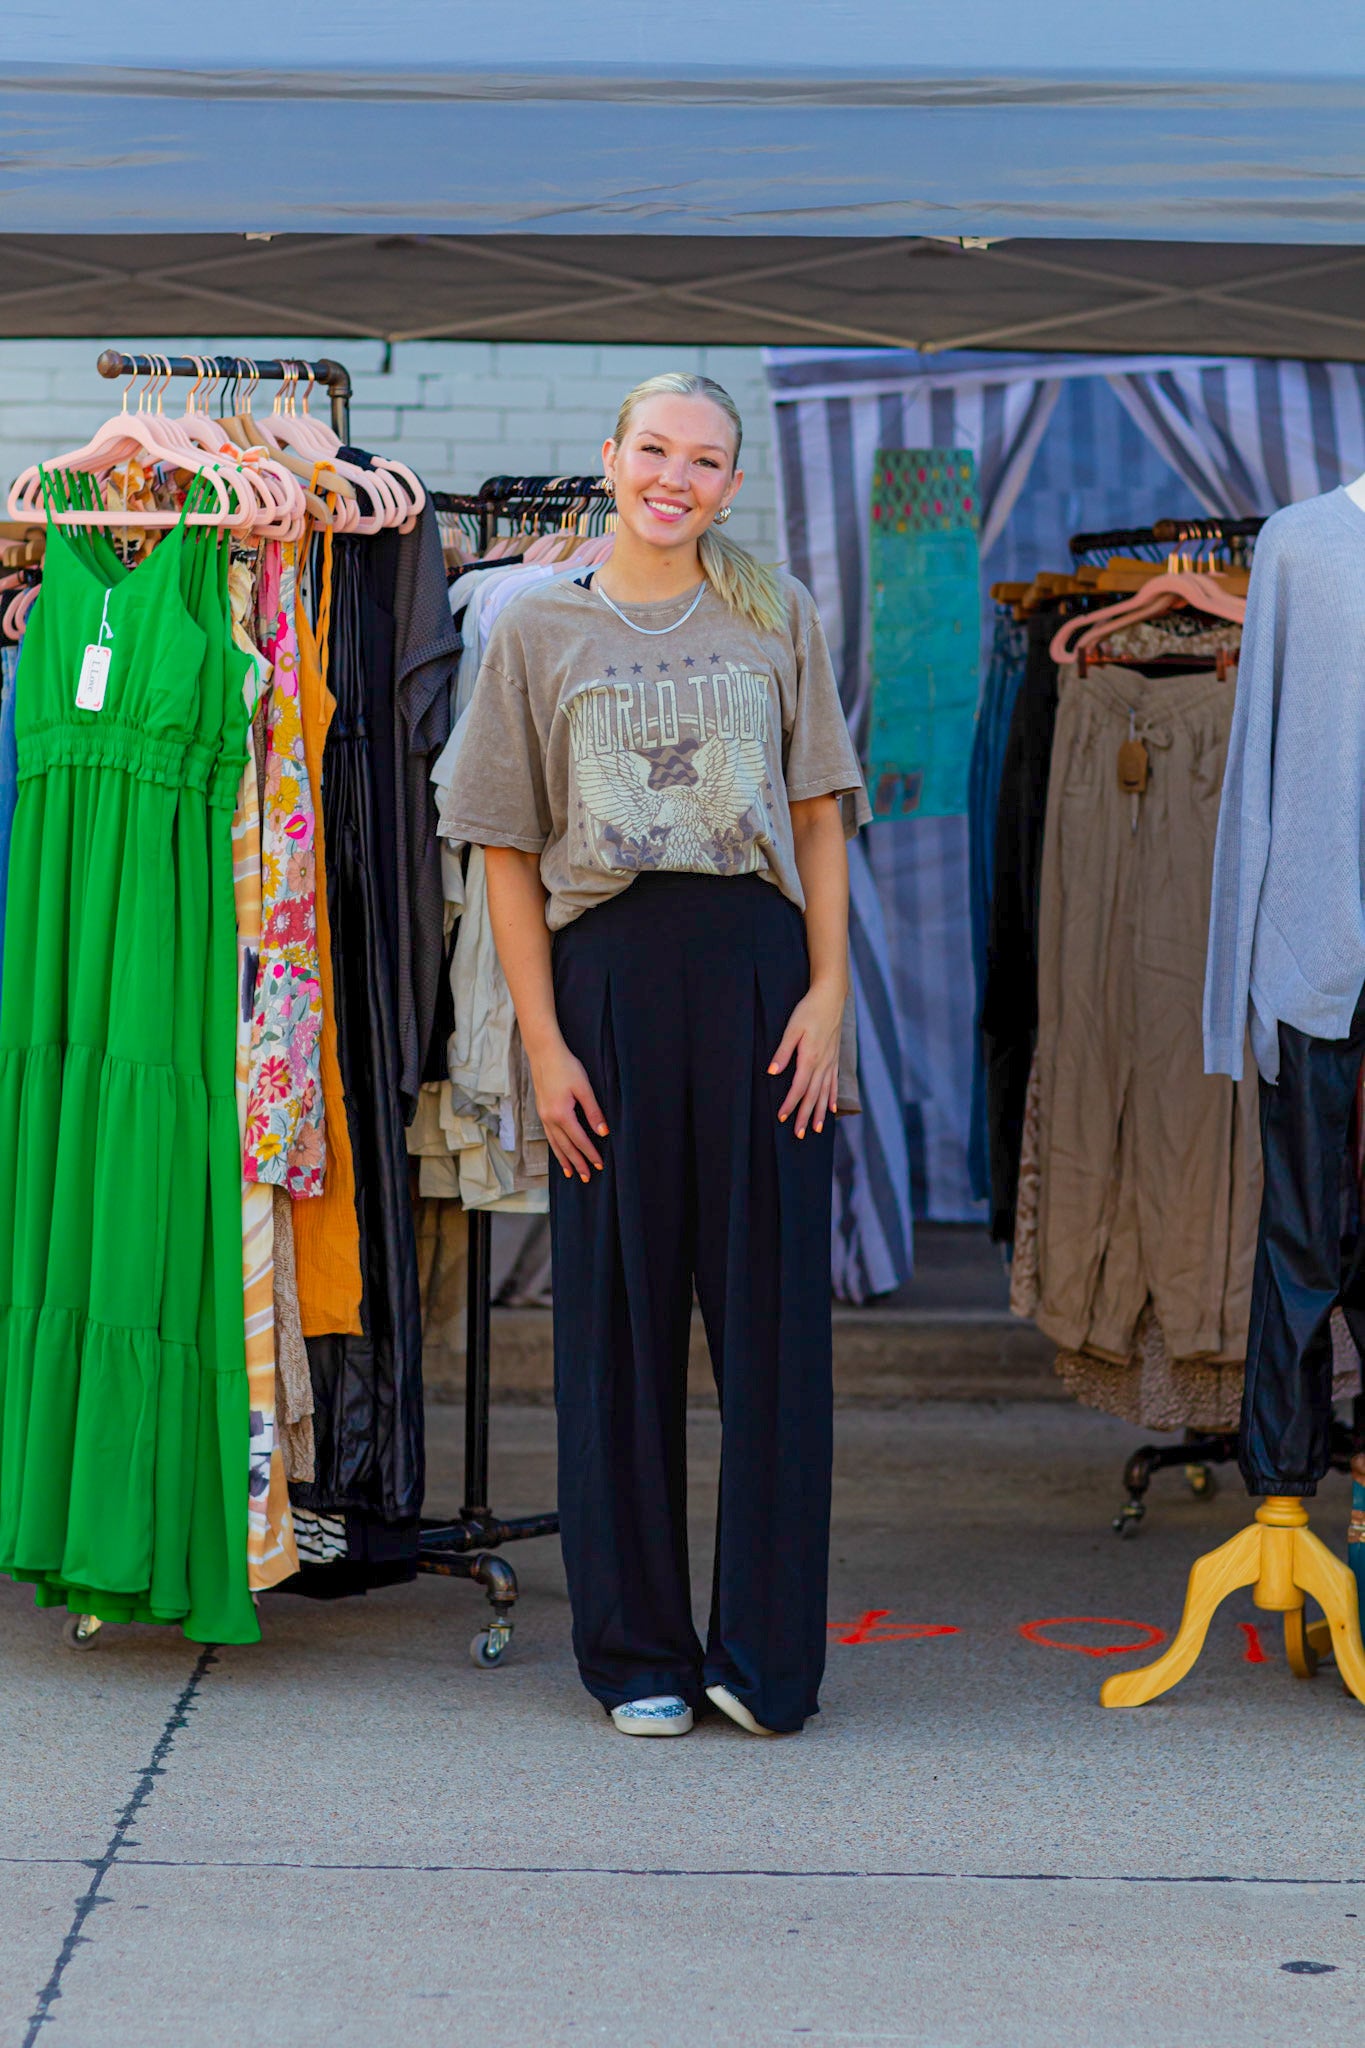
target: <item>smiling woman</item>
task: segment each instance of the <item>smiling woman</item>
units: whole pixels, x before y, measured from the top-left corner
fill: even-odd
[[[719,533],[744,479],[739,463],[743,425],[734,400],[716,381],[692,373],[670,372],[644,382],[627,395],[621,406],[614,436],[603,445],[604,472],[618,504],[619,534],[608,578],[597,578],[598,590],[626,601],[629,586],[646,587],[657,601],[664,571],[695,580],[698,570],[724,603],[762,629],[778,629],[786,612],[780,577]]]
[[[450,834],[485,848],[490,915],[559,1174],[551,1180],[561,1527],[581,1677],[624,1733],[685,1734],[706,1699],[751,1733],[795,1732],[815,1710],[824,1657],[832,1416],[829,1254],[833,1113],[853,1106],[851,1058],[839,1069],[847,983],[847,833],[870,814],[810,593],[718,533],[742,484],[740,419],[732,398],[710,379],[670,372],[629,393],[602,456],[619,515],[613,553],[601,571],[541,584],[506,607],[489,639],[445,816]],[[685,1525],[684,1419],[693,1285],[707,1325],[726,1432],[715,1589],[705,1652],[692,1622]]]

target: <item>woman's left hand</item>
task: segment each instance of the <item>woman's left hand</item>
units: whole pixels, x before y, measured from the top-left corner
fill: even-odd
[[[773,1076],[784,1071],[795,1056],[795,1069],[790,1088],[779,1111],[779,1120],[785,1122],[795,1113],[797,1138],[803,1138],[812,1121],[817,1134],[823,1131],[826,1115],[835,1112],[838,1090],[838,1061],[845,992],[841,985],[813,984],[794,1010],[768,1070]]]

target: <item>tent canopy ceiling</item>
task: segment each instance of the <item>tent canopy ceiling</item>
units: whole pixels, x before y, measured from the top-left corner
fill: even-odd
[[[1315,246],[1013,240],[974,250],[935,239],[748,238],[717,240],[671,236],[279,236],[264,242],[226,235],[34,236],[0,236],[0,335],[176,338],[214,334],[601,342],[787,344],[1290,356],[1365,361],[1365,251]]]
[[[221,11],[170,0],[25,0],[7,11],[0,103],[0,233],[385,233],[728,236],[929,235],[1356,242],[1365,221],[1365,13],[1356,0],[1316,0],[1310,11],[1275,0],[1145,0],[1137,10],[1098,9],[1092,0],[956,0],[953,6],[879,0],[693,0],[683,9],[612,0],[573,10],[560,1],[334,0],[319,14],[248,0]]]

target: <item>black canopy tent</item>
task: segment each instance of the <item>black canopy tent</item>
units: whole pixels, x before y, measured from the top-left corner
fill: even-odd
[[[580,11],[538,0],[499,10],[468,0],[334,0],[324,19],[292,15],[269,0],[239,0],[227,16],[165,0],[26,0],[9,14],[0,98],[0,334],[18,336],[230,334],[991,348],[1348,357],[1365,352],[1365,16],[1351,0],[1320,0],[1309,21],[1273,0],[1146,0],[1137,14],[1107,13],[1083,0],[961,0],[951,9],[914,0],[695,0],[674,11],[609,0]]]
[[[940,350],[974,348],[1365,359],[1365,248],[1293,244],[1021,238],[975,243],[943,238],[646,235],[196,234],[0,235],[0,336],[173,339],[203,334],[437,340],[836,345]]]

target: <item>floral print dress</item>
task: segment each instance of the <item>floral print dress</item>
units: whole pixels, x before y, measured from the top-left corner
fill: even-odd
[[[299,661],[295,622],[296,550],[292,543],[271,542],[265,549],[260,588],[261,645],[273,668],[266,728],[267,752],[262,823],[263,924],[252,1027],[251,1075],[245,1148],[247,1178],[284,1187],[295,1198],[322,1196],[325,1164],[324,1108],[320,1076],[320,1037],[323,1015],[316,910],[315,796],[308,777],[299,704]]]
[[[248,1178],[244,1166],[242,1186],[243,1283],[245,1353],[250,1409],[248,1460],[248,1586],[254,1591],[266,1589],[297,1572],[298,1562],[277,1413],[273,1227],[274,1190]],[[244,1139],[249,1095],[254,999],[262,921],[260,824],[257,765],[254,756],[246,762],[232,824],[233,879],[238,951],[238,994],[235,1085],[239,1134]],[[246,683],[246,706],[253,716],[269,677],[269,666],[249,636],[253,620],[256,564],[254,549],[233,559],[228,576],[234,641],[253,664]]]

